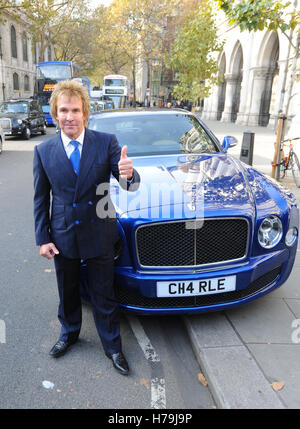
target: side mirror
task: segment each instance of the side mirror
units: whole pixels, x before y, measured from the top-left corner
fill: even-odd
[[[235,137],[231,136],[225,136],[223,140],[222,145],[223,149],[226,151],[230,148],[236,146],[238,144],[238,140]]]

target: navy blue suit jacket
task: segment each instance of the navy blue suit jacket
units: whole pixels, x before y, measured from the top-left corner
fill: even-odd
[[[85,259],[100,256],[111,250],[118,238],[118,229],[114,209],[110,210],[109,217],[98,217],[96,210],[97,203],[105,196],[96,194],[96,190],[99,184],[109,183],[111,172],[119,181],[118,161],[120,160],[121,148],[114,135],[86,129],[81,157],[80,168],[78,177],[75,173],[65,151],[60,135],[60,133],[35,147],[33,164],[34,178],[34,209],[36,244],[40,245],[53,242],[64,257],[71,258],[78,258]],[[134,170],[133,179],[129,188],[125,180],[125,186],[131,190],[136,190],[140,179],[138,173]],[[106,201],[111,199],[106,195]],[[109,208],[113,207],[111,202]]]

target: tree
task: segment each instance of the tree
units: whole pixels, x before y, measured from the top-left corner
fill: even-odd
[[[266,29],[272,31],[280,29],[283,33],[290,28],[293,29],[299,24],[299,11],[288,12],[287,8],[291,5],[290,1],[283,2],[276,0],[240,0],[236,1],[228,0],[216,0],[220,8],[224,11],[228,18],[231,25],[238,25],[241,31],[247,30],[252,31],[262,30]]]
[[[77,18],[87,13],[86,0],[22,0],[20,3],[23,9],[22,10],[24,18],[28,25],[29,30],[32,35],[34,42],[40,44],[39,61],[42,61],[45,50],[59,38],[74,21]]]
[[[166,64],[174,71],[179,82],[173,89],[173,94],[180,99],[188,99],[194,102],[200,98],[204,98],[208,96],[212,85],[217,82],[217,62],[214,58],[214,53],[222,49],[222,45],[219,41],[217,35],[217,30],[211,4],[208,0],[192,2],[193,7],[180,26],[172,47],[170,53],[166,55]]]

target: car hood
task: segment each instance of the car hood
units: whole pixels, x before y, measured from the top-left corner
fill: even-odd
[[[119,216],[124,217],[163,218],[202,217],[205,213],[210,212],[210,216],[214,215],[219,216],[222,209],[222,215],[240,214],[250,217],[255,216],[255,205],[253,196],[242,164],[237,160],[224,153],[189,155],[176,155],[157,157],[142,157],[132,158],[134,168],[140,173],[141,181],[138,191],[132,192],[127,192],[120,188],[115,179],[111,183],[111,196]]]
[[[1,113],[0,116],[0,118],[4,118],[17,119],[21,119],[23,120],[26,116],[26,114],[22,113]]]

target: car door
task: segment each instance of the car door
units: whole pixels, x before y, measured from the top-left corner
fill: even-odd
[[[43,129],[45,122],[45,117],[43,112],[42,107],[39,102],[37,102],[38,112],[38,125],[40,129]]]
[[[31,124],[31,129],[33,132],[37,132],[39,129],[39,113],[38,104],[36,100],[31,100],[33,101],[30,101],[29,115]]]

